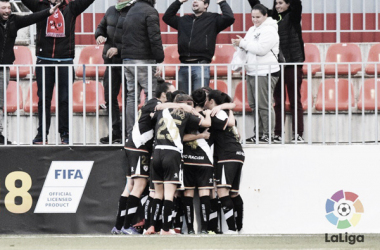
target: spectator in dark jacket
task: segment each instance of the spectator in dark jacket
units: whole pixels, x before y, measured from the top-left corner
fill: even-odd
[[[269,12],[273,19],[278,20],[278,31],[280,38],[280,48],[285,58],[287,63],[303,63],[305,59],[304,48],[304,43],[302,37],[301,19],[302,15],[302,4],[301,0],[274,0],[273,9]],[[303,117],[303,110],[300,91],[301,87],[303,74],[302,69],[302,64],[296,65],[288,65],[284,66],[284,79],[279,79],[274,92],[275,108],[275,131],[274,142],[281,143],[284,132],[282,130],[282,110],[284,106],[281,96],[283,84],[286,86],[289,98],[292,117],[292,127],[293,133],[292,142],[304,142],[302,137],[304,128]],[[248,0],[252,7],[261,2],[258,0]],[[296,121],[295,117],[297,117],[297,131],[295,131],[295,127]],[[297,110],[295,110],[295,103],[297,103]],[[295,75],[296,77],[296,85],[295,82]],[[286,99],[284,95],[284,100]]]
[[[96,41],[98,45],[104,43],[103,55],[104,63],[107,64],[122,64],[121,55],[121,38],[120,43],[116,37],[122,37],[122,27],[118,29],[119,19],[122,19],[121,26],[125,17],[135,0],[118,0],[118,3],[114,6],[109,7],[100,23],[99,24],[95,33]],[[109,108],[109,88],[111,88],[112,104],[112,133],[111,138],[108,136],[100,139],[100,143],[107,144],[111,140],[112,143],[121,143],[122,136],[120,114],[119,106],[117,98],[122,80],[122,70],[121,66],[113,66],[111,67],[107,67],[104,76],[103,85],[105,89],[105,99],[107,108]],[[109,82],[109,75],[111,71],[111,82]]]
[[[5,139],[2,134],[3,128],[3,113],[4,95],[3,97],[4,90],[9,82],[9,68],[4,66],[12,64],[15,60],[15,55],[13,49],[17,35],[17,31],[22,28],[40,21],[47,18],[49,16],[55,11],[58,6],[48,9],[41,11],[37,13],[25,16],[20,16],[12,14],[11,9],[11,5],[9,0],[0,0],[0,63],[2,66],[0,69],[0,144],[5,144]],[[7,141],[8,145],[12,142]]]
[[[87,9],[88,6],[92,4],[95,0],[21,0],[33,13],[50,8],[51,5],[55,5],[61,3],[58,10],[50,17],[38,23],[37,24],[37,30],[36,53],[38,65],[46,65],[73,64],[73,60],[75,56],[75,25],[77,16]],[[55,67],[36,67],[36,74],[38,90],[37,94],[39,98],[38,107],[38,113],[39,123],[38,132],[32,144],[41,144],[45,141],[47,144],[47,136],[49,132],[51,116],[50,110],[54,84],[57,83],[58,90],[59,130],[62,144],[69,144],[69,131],[68,86],[70,81],[69,76],[69,71],[71,67],[61,65],[58,69],[58,79],[55,79]],[[45,108],[46,124],[43,124],[43,100],[45,97]],[[43,97],[43,82],[45,87],[45,94]]]
[[[178,51],[181,63],[188,64],[210,64],[214,55],[217,35],[223,30],[232,25],[235,21],[233,13],[228,3],[224,0],[216,0],[222,10],[222,14],[212,13],[206,11],[209,6],[210,0],[192,0],[192,7],[194,14],[180,17],[176,15],[182,4],[189,0],[175,0],[168,8],[163,17],[164,22],[173,28],[178,30]],[[178,88],[188,93],[201,87],[203,82],[204,86],[208,86],[210,78],[210,70],[209,66],[204,66],[204,79],[202,79],[202,67],[191,67],[191,86],[189,86],[189,71],[187,66],[181,66],[179,71]]]
[[[138,0],[129,11],[127,14],[123,24],[123,29],[121,57],[124,61],[123,64],[154,64],[163,62],[164,56],[159,23],[159,16],[157,10],[154,8],[155,0]],[[135,66],[125,66],[125,75],[127,82],[127,105],[126,112],[127,134],[130,135],[135,121],[135,96],[137,91],[142,88],[147,96],[150,92],[153,96],[155,88],[156,90],[157,80],[156,74],[150,76],[148,66],[138,66],[135,72]],[[135,78],[139,87],[139,88],[135,90]],[[156,70],[156,66],[151,67],[153,74]],[[152,79],[151,86],[149,83],[149,79]]]

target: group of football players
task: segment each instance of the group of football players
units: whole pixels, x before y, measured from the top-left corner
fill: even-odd
[[[232,110],[235,106],[230,97],[225,93],[205,87],[192,92],[191,96],[175,90],[174,86],[163,80],[158,83],[154,96],[140,109],[138,119],[125,144],[125,150],[127,158],[127,183],[119,201],[118,211],[115,225],[111,232],[115,234],[125,234],[129,235],[142,233],[136,228],[136,222],[139,217],[139,210],[143,211],[144,229],[143,234],[158,234],[167,235],[182,233],[182,215],[186,218],[187,234],[194,234],[194,210],[193,199],[195,190],[198,190],[201,222],[199,233],[204,234],[212,234],[220,232],[218,225],[218,212],[220,205],[229,228],[223,232],[232,234],[241,232],[243,221],[243,201],[239,193],[241,172],[244,161],[244,155]],[[150,190],[148,198],[143,195],[148,185]]]

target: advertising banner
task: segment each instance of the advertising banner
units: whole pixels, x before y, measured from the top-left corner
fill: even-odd
[[[85,234],[102,233],[108,233],[114,224],[118,201],[126,181],[124,168],[126,160],[123,148],[109,147],[1,147],[0,152],[0,234],[25,233]]]

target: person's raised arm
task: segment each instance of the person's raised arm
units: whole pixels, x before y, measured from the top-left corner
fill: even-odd
[[[222,13],[221,15],[218,15],[217,22],[217,32],[220,32],[227,28],[233,24],[235,20],[234,15],[231,8],[226,1],[227,0],[218,0],[217,2],[220,6]]]
[[[203,112],[205,116],[203,120],[202,121],[201,126],[204,127],[211,127],[211,110],[207,110],[203,111]]]
[[[87,9],[94,1],[95,0],[75,0],[77,1],[73,1],[69,2],[70,9],[75,16],[77,16],[79,15]]]
[[[183,3],[189,1],[187,0],[175,0],[168,8],[164,14],[163,18],[162,18],[164,22],[173,28],[178,30],[178,23],[180,18],[181,17],[177,16],[177,13]]]
[[[59,4],[54,6],[49,9],[42,10],[25,16],[17,16],[17,20],[16,24],[18,29],[25,27],[30,25],[44,20],[49,16],[54,13],[59,6]]]
[[[234,118],[233,111],[231,110],[229,110],[228,124],[227,125],[228,127],[232,127],[236,125],[235,116]]]
[[[183,140],[184,142],[193,141],[199,139],[207,139],[205,140],[209,139],[210,135],[210,133],[207,127],[207,129],[202,132],[203,133],[195,134],[186,134],[184,135]]]
[[[290,11],[290,18],[293,23],[298,23],[298,25],[301,21],[302,13],[302,4],[301,0],[291,0],[289,1],[290,5],[289,7]]]

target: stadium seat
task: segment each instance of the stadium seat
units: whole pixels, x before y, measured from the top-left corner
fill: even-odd
[[[26,112],[30,112],[30,109],[32,109],[32,113],[38,113],[38,103],[39,99],[37,95],[37,83],[35,80],[32,84],[32,103],[30,103],[30,89],[28,85],[28,91],[27,96],[25,100],[24,111]],[[54,86],[53,93],[51,104],[51,112],[55,112],[56,102],[56,89]]]
[[[242,82],[240,82],[236,85],[235,92],[235,93],[233,101],[236,105],[234,111],[238,112],[242,112],[243,110],[243,106],[242,89]],[[247,89],[245,86],[245,111],[248,112],[252,112],[252,109],[249,107],[247,95]]]
[[[83,48],[80,54],[78,62],[79,65],[86,64],[86,65],[99,64],[104,64],[104,61],[102,57],[103,49],[103,45],[91,45]],[[86,66],[85,70],[86,76],[87,77],[96,77],[96,67],[94,66]],[[76,70],[76,76],[79,77],[83,77],[83,66],[78,66]],[[106,66],[99,66],[98,69],[99,77],[103,77],[106,69]]]
[[[306,43],[304,44],[305,58],[305,63],[320,63],[321,61],[319,48],[314,44]],[[321,65],[319,64],[312,64],[311,67],[312,75],[315,75],[316,73],[321,71]],[[308,69],[307,64],[305,64],[303,67],[303,73],[305,76],[308,72]]]
[[[325,101],[325,111],[335,111],[336,103],[336,87],[335,79],[325,79],[325,100],[323,100],[322,92],[323,88],[323,83],[320,84],[317,95],[316,106],[315,104],[316,110],[321,111],[323,106],[323,101]],[[338,79],[337,82],[338,98],[337,103],[339,111],[347,111],[349,107],[349,85],[351,90],[351,106],[354,106],[355,101],[354,96],[354,90],[351,82],[350,85],[347,79]]]
[[[375,63],[377,63],[377,74],[380,75],[380,43],[373,45],[370,49],[367,61],[369,63],[373,63],[371,64],[367,64],[366,68],[365,69],[366,74],[373,75],[375,74]]]
[[[13,81],[9,81],[9,82],[6,93],[7,97],[7,103],[6,112],[11,113],[15,112],[18,109],[23,109],[23,95],[22,90],[20,84],[19,87],[19,101],[17,106],[17,82]]]
[[[307,111],[308,107],[308,87],[308,83],[306,79],[303,79],[301,86],[301,100],[302,106],[304,111]],[[285,89],[286,93],[285,110],[285,111],[290,112],[290,103],[289,98],[286,87]]]
[[[217,89],[225,93],[228,93],[228,87],[226,82],[222,80],[217,80],[216,85],[214,80],[210,80],[209,85],[209,87],[213,89]]]
[[[96,83],[96,81],[86,81],[86,112],[94,112],[98,109],[99,105],[103,105],[105,104],[104,95],[104,89],[101,83],[100,82]],[[81,81],[77,81],[73,83],[73,111],[76,112],[83,112],[83,82]],[[98,86],[98,99],[99,103],[96,103],[96,89]]]
[[[217,44],[215,47],[215,51],[211,64],[230,64],[232,60],[234,52],[236,51],[232,44]],[[228,70],[227,66],[216,66],[217,73],[217,77],[224,77],[228,75]],[[214,76],[215,72],[213,71],[215,70],[213,65],[210,65],[210,76]]]
[[[14,47],[15,58],[14,65],[32,65],[33,63],[32,55],[30,49],[26,46],[14,46]],[[22,78],[26,77],[28,74],[32,73],[33,75],[33,68],[31,73],[30,68],[31,67],[28,66],[24,67],[19,67],[19,77]],[[17,67],[11,65],[10,70],[10,77],[12,78],[16,78],[17,76]]]
[[[164,50],[165,57],[163,62],[163,66],[165,66],[163,70],[165,70],[165,78],[168,77],[175,77],[176,75],[176,67],[174,66],[168,66],[168,64],[180,64],[179,56],[178,52],[177,45],[168,45],[170,46],[166,46]],[[177,67],[177,70],[179,70],[179,67]]]
[[[358,103],[358,110],[362,110],[364,104],[364,110],[372,111],[376,109],[380,110],[380,79],[377,79],[377,108],[375,105],[375,95],[376,91],[375,86],[375,79],[373,78],[365,80],[364,85],[364,103],[363,105],[362,95],[363,90],[361,87]]]
[[[358,73],[361,69],[361,64],[362,60],[361,51],[358,45],[354,44],[338,43],[330,45],[326,54],[326,63],[339,63],[337,66],[337,70],[339,75],[347,75],[349,74],[354,75]],[[335,75],[335,64],[325,64],[325,75]],[[349,64],[354,62],[358,62],[360,64],[351,64],[350,73],[349,70]]]

